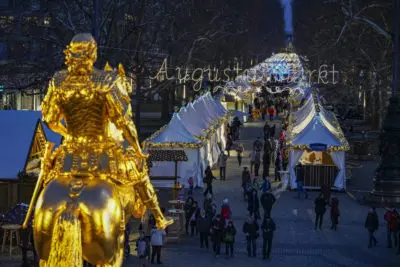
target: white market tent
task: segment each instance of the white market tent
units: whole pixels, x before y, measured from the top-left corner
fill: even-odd
[[[297,188],[295,168],[305,151],[310,150],[315,144],[326,146],[329,155],[339,171],[335,178],[333,186],[338,189],[345,189],[345,152],[349,150],[349,145],[334,115],[329,111],[325,110],[318,100],[319,99],[315,91],[308,96],[303,105],[299,110],[292,114],[291,120],[288,131],[287,144],[290,148],[288,169],[290,176],[289,184],[291,188]]]
[[[202,186],[202,180],[205,163],[203,162],[204,154],[204,148],[202,142],[190,134],[190,133],[183,124],[178,114],[174,113],[169,123],[159,131],[152,137],[145,142],[150,144],[150,148],[159,149],[178,150],[184,150],[188,158],[188,161],[178,163],[178,175],[181,182],[187,184],[187,180],[189,177],[193,177],[195,185]],[[152,162],[152,167],[150,170],[150,176],[174,176],[174,162],[162,161],[164,162]],[[159,148],[154,144],[163,144],[163,146]],[[166,186],[170,186],[169,182]]]
[[[207,166],[214,166],[217,162],[220,151],[219,145],[224,148],[226,142],[225,123],[227,119],[227,112],[217,99],[215,100],[210,93],[206,93],[194,101],[180,108],[179,112],[174,113],[170,122],[155,133],[144,142],[147,150],[155,149],[184,150],[188,158],[187,162],[179,162],[178,175],[180,178],[180,182],[186,184],[189,177],[193,177],[195,186],[202,187],[204,171]],[[174,167],[172,162],[154,162],[151,171],[151,176],[173,176]]]

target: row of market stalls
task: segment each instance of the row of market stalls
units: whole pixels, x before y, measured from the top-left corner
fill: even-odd
[[[289,162],[288,166],[289,176],[289,185],[292,189],[297,187],[296,180],[296,166],[300,161],[305,168],[305,187],[314,189],[326,186],[341,190],[345,189],[346,185],[345,164],[345,152],[349,150],[349,145],[337,120],[333,112],[326,110],[322,105],[316,90],[308,90],[302,104],[297,111],[292,112],[289,118],[289,125],[287,131],[286,144],[289,150]]]
[[[289,118],[288,128],[286,132],[287,136],[285,141],[289,159],[288,170],[288,186],[293,189],[297,187],[296,180],[297,165],[301,162],[305,167],[305,187],[315,189],[326,185],[339,190],[345,189],[346,184],[345,167],[345,152],[349,150],[349,145],[334,114],[323,107],[316,89],[311,89],[309,78],[304,68],[302,59],[295,52],[289,50],[285,52],[274,54],[263,62],[255,66],[236,77],[235,81],[230,82],[225,85],[225,93],[230,96],[225,98],[235,102],[237,108],[237,102],[244,101],[251,104],[255,95],[263,90],[267,91],[272,94],[288,91],[291,105],[291,114]]]
[[[225,149],[226,143],[226,123],[229,115],[218,99],[214,99],[209,91],[199,97],[194,101],[182,107],[173,114],[170,122],[143,142],[145,150],[151,154],[158,153],[171,153],[165,151],[184,151],[187,157],[186,161],[177,162],[176,160],[165,158],[164,159],[152,160],[152,166],[150,170],[150,175],[154,183],[161,180],[165,182],[156,185],[170,187],[172,179],[178,177],[180,183],[186,185],[189,178],[193,176],[194,186],[203,186],[204,169],[208,166],[212,167],[216,165],[221,151]]]

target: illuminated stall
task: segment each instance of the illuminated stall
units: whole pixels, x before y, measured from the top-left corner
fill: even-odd
[[[345,152],[349,150],[349,144],[345,138],[338,122],[332,112],[325,110],[319,101],[317,93],[313,91],[304,102],[302,107],[291,115],[286,143],[290,149],[288,170],[290,175],[290,179],[289,184],[291,188],[297,188],[296,179],[297,165],[300,161],[305,167],[305,188],[317,189],[324,185],[328,185],[332,188],[340,190],[345,189]]]

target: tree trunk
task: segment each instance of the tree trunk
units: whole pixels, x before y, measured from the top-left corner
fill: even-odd
[[[164,89],[161,94],[162,100],[162,107],[161,118],[163,121],[167,121],[169,118],[169,112],[170,108],[169,107],[170,99],[170,95],[169,90],[165,89]]]
[[[140,136],[141,124],[140,118],[141,104],[142,99],[141,92],[141,78],[140,74],[137,74],[136,77],[136,101],[135,118],[135,122],[138,136]]]

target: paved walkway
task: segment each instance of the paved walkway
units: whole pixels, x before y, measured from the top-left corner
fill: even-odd
[[[245,237],[242,231],[242,226],[246,218],[246,205],[242,199],[241,180],[242,167],[239,167],[234,152],[228,162],[226,181],[216,181],[214,187],[214,193],[217,203],[221,205],[223,198],[228,198],[233,212],[233,220],[238,233],[236,238],[235,251],[236,255],[233,259],[215,258],[210,250],[200,249],[198,237],[188,237],[179,244],[167,244],[162,252],[163,266],[183,266],[187,267],[194,266],[222,266],[226,265],[233,266],[277,266],[343,267],[347,266],[356,267],[394,267],[399,266],[400,256],[395,256],[395,251],[386,248],[386,233],[383,224],[376,235],[378,242],[378,246],[372,249],[367,249],[367,233],[364,228],[364,224],[367,208],[360,205],[353,201],[345,194],[333,194],[340,199],[341,214],[338,231],[333,233],[330,229],[328,211],[324,219],[323,231],[314,231],[314,224],[313,201],[317,193],[311,191],[309,200],[301,200],[295,199],[295,193],[284,192],[280,195],[271,215],[276,222],[277,228],[273,242],[272,259],[266,261],[262,260],[261,253],[262,240],[258,239],[258,253],[257,258],[247,258]],[[262,122],[253,122],[245,125],[241,135],[241,139],[245,146],[244,161],[244,166],[249,165],[248,157],[252,143],[257,136],[262,137]],[[202,203],[201,189],[196,192],[197,200]],[[132,255],[131,263],[125,266],[135,266],[136,259]],[[379,218],[383,218],[383,210],[378,210]],[[224,246],[220,253],[225,253]]]

